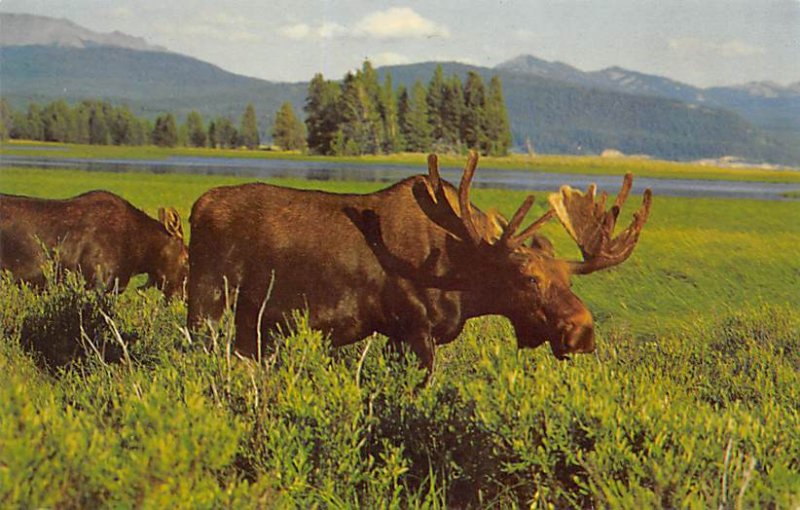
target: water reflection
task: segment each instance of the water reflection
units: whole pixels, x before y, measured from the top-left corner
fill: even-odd
[[[119,172],[180,173],[246,176],[262,178],[297,178],[322,181],[336,180],[343,181],[395,182],[411,175],[427,172],[424,164],[414,166],[378,164],[363,165],[325,161],[305,161],[270,159],[189,157],[173,157],[161,160],[89,159],[66,159],[20,156],[0,156],[0,166],[57,168]],[[637,193],[650,186],[657,195],[691,197],[743,198],[773,200],[785,200],[783,193],[800,189],[799,184],[705,180],[658,179],[640,177],[635,179],[633,191]],[[621,182],[620,176],[560,174],[523,170],[507,170],[491,169],[484,166],[475,176],[474,183],[476,187],[524,190],[555,191],[564,183],[583,189],[591,183],[597,183],[599,189],[615,193]],[[462,168],[441,168],[442,177],[457,184],[461,176]]]

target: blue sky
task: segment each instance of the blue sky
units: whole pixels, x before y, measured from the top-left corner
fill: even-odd
[[[784,84],[800,81],[800,0],[655,0],[498,0],[484,1],[460,0],[391,2],[363,0],[233,0],[224,2],[207,0],[0,0],[0,10],[67,18],[100,33],[116,30],[147,39],[168,49],[209,61],[233,72],[272,80],[305,81],[318,71],[336,79],[368,57],[377,65],[451,59],[490,67],[522,53],[564,62],[584,70],[595,70],[614,65],[668,77],[699,86],[726,85],[766,80]]]

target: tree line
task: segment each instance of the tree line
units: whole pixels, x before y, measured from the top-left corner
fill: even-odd
[[[57,100],[43,106],[31,102],[25,111],[14,111],[5,99],[0,99],[0,139],[6,138],[58,142],[104,145],[153,145],[171,147],[179,145],[197,147],[235,148],[239,147],[256,148],[261,144],[255,109],[251,104],[247,106],[238,128],[227,117],[217,117],[206,126],[200,114],[194,110],[187,115],[185,123],[179,125],[172,113],[161,114],[153,121],[135,116],[126,106],[116,106],[104,101],[85,100],[71,107],[65,100]]]
[[[445,79],[442,67],[437,66],[427,86],[416,80],[410,91],[404,86],[393,87],[391,74],[387,74],[381,85],[376,70],[366,60],[359,71],[347,73],[341,82],[326,80],[320,72],[310,82],[305,106],[308,149],[319,154],[353,155],[412,151],[461,152],[464,148],[475,149],[486,155],[505,155],[511,146],[511,134],[500,78],[493,75],[487,88],[480,74],[471,70],[463,83],[457,74]]]
[[[366,60],[359,71],[347,73],[341,82],[326,81],[322,74],[316,74],[310,83],[304,109],[306,116],[305,123],[297,117],[290,103],[284,103],[275,114],[271,132],[273,143],[284,150],[304,150],[327,155],[353,155],[404,152],[461,152],[466,149],[476,149],[486,155],[505,155],[511,146],[511,135],[500,79],[492,76],[487,88],[478,72],[469,71],[464,84],[457,74],[445,79],[441,65],[437,67],[427,86],[418,81],[408,90],[403,84],[395,88],[389,73],[380,84],[376,70]],[[200,113],[192,110],[181,125],[172,113],[161,114],[153,121],[135,116],[126,106],[116,106],[106,101],[88,100],[72,105],[63,100],[57,100],[43,106],[31,102],[25,111],[14,111],[5,99],[0,99],[0,138],[106,145],[144,145],[255,149],[262,143],[255,108],[251,103],[246,108],[237,127],[230,118],[219,116],[206,124]]]

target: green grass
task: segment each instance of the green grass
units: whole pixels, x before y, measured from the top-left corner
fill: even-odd
[[[505,157],[485,157],[481,159],[481,167],[490,168],[524,170],[570,174],[611,175],[623,175],[628,172],[633,172],[640,177],[775,182],[800,182],[800,171],[787,169],[767,169],[755,167],[739,168],[718,167],[691,163],[634,158],[605,158],[593,156],[572,156],[550,155],[529,156],[516,154]],[[418,165],[422,173],[426,167],[426,155],[415,153],[345,157],[317,156],[285,151],[252,151],[244,150],[192,148],[163,148],[152,146],[137,147],[85,145],[13,141],[0,143],[0,155],[15,155],[45,158],[132,159],[165,159],[172,156],[183,156],[258,159],[282,159],[312,161],[331,161],[354,164],[383,164]],[[439,160],[442,166],[462,167],[466,157],[457,155],[442,155]],[[55,151],[31,150],[25,146],[37,146],[56,147],[64,150]]]
[[[38,294],[0,280],[0,503],[4,507],[186,507],[299,507],[432,508],[453,507],[793,508],[800,504],[800,286],[800,203],[657,197],[635,254],[619,268],[575,279],[575,290],[593,311],[599,328],[598,353],[559,363],[545,349],[517,351],[509,323],[493,317],[470,321],[460,339],[437,350],[437,373],[426,387],[413,359],[389,360],[380,337],[335,351],[299,317],[293,329],[273,341],[261,365],[230,355],[230,316],[211,341],[189,340],[181,331],[186,311],[182,302],[165,303],[155,290],[106,297],[85,291],[73,277]],[[1,169],[0,191],[61,198],[98,187],[115,191],[153,215],[159,205],[175,205],[185,218],[195,198],[211,186],[241,182],[245,179],[208,176],[95,173],[22,169]],[[475,189],[476,205],[511,214],[525,195],[517,192]],[[281,184],[366,193],[381,185],[279,180]],[[562,256],[575,257],[578,251],[556,223],[544,227]],[[544,195],[539,193],[533,214],[544,211]],[[107,352],[101,359],[90,345]]]

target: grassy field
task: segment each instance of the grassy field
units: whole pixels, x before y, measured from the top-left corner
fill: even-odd
[[[3,507],[320,507],[417,508],[511,506],[538,507],[588,507],[793,508],[800,504],[800,261],[800,202],[655,198],[652,214],[633,257],[617,269],[574,279],[575,289],[594,313],[599,331],[597,354],[556,362],[546,349],[517,352],[509,324],[495,317],[470,321],[461,339],[437,351],[438,368],[432,383],[423,387],[414,360],[388,359],[381,337],[331,352],[323,336],[306,328],[301,315],[292,330],[276,339],[260,364],[230,355],[231,321],[224,321],[215,340],[204,344],[181,333],[186,311],[182,302],[164,303],[158,293],[130,290],[119,296],[97,296],[71,278],[38,296],[5,280],[1,282],[0,326],[0,501]],[[117,192],[152,215],[160,205],[175,205],[185,219],[195,198],[210,187],[244,180],[205,176],[94,173],[15,169],[0,169],[0,192],[64,198],[97,187]],[[519,192],[475,189],[475,204],[510,214],[525,196]],[[368,193],[379,184],[280,181],[284,185]],[[576,249],[555,222],[544,229],[564,257],[577,257]],[[543,211],[544,195],[539,194],[531,216]],[[59,368],[60,364],[87,350],[81,360]]]
[[[611,175],[623,175],[629,171],[643,177],[717,180],[723,179],[749,181],[800,183],[800,172],[795,169],[768,169],[755,167],[727,168],[692,163],[655,160],[631,157],[607,158],[594,156],[528,155],[515,154],[504,157],[484,157],[481,161],[481,168],[511,169],[570,174]],[[313,161],[330,161],[355,164],[382,164],[419,165],[421,172],[425,169],[427,155],[415,153],[350,157],[315,156],[297,152],[230,150],[179,147],[175,148],[84,145],[14,141],[0,143],[0,155],[14,155],[47,158],[128,159],[164,159],[173,156],[185,156],[218,158],[281,159]],[[458,155],[441,155],[440,160],[442,166],[463,167],[466,157]]]

